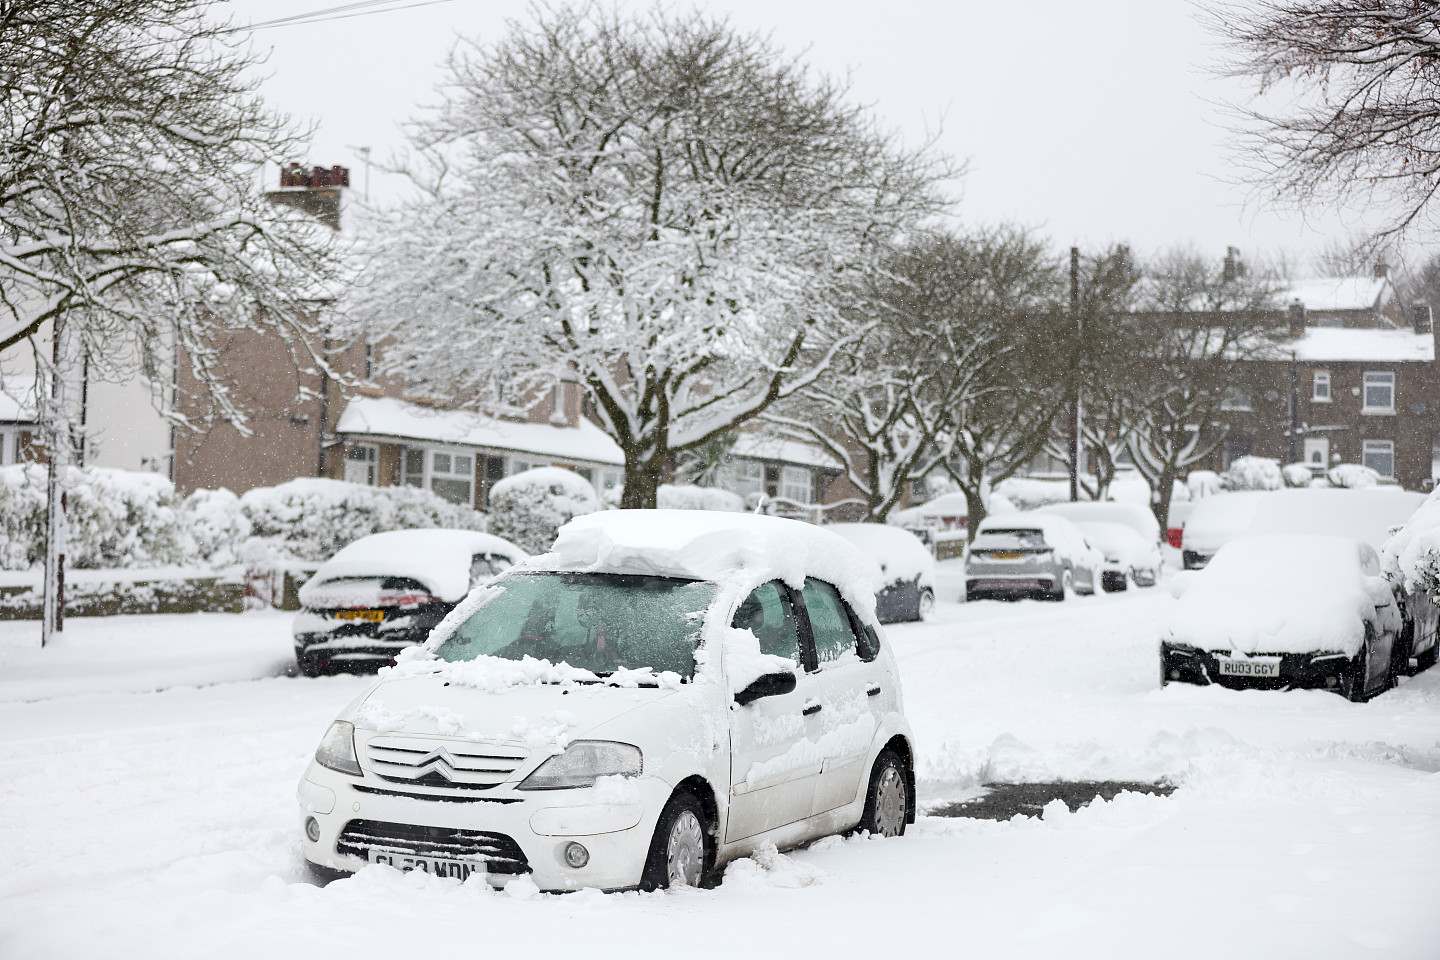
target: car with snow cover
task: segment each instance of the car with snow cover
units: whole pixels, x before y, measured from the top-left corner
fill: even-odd
[[[914,533],[900,527],[874,523],[838,523],[826,525],[827,529],[846,539],[879,564],[882,584],[876,595],[876,616],[881,624],[921,620],[933,612],[935,600],[935,561],[929,550]]]
[[[1160,527],[1152,512],[1144,507],[1128,503],[1092,501],[1080,501],[1053,504],[1038,508],[1036,512],[1061,516],[1073,522],[1091,546],[1100,551],[1104,558],[1101,577],[1102,588],[1109,593],[1126,589],[1130,583],[1144,587],[1153,586],[1158,582],[1163,561],[1160,545]]]
[[[652,888],[703,883],[723,864],[770,843],[785,848],[849,829],[897,837],[915,817],[914,752],[895,664],[875,617],[876,565],[848,542],[823,528],[780,518],[695,511],[621,510],[582,516],[562,526],[550,553],[527,560],[469,595],[420,647],[412,648],[343,711],[325,734],[298,788],[304,857],[324,876],[378,864],[460,878],[482,873],[495,886],[526,874],[543,890]]]
[[[422,642],[475,585],[490,580],[529,556],[524,550],[504,539],[476,531],[443,529],[389,531],[363,537],[342,548],[301,587],[298,595],[303,607],[291,624],[298,671],[307,676],[341,672],[370,672],[393,663],[400,650]]]
[[[1018,599],[1026,597],[1064,601],[1068,589],[1080,594],[1094,594],[1105,558],[1088,544],[1078,528],[1064,517],[1032,510],[988,516],[978,525],[965,562],[966,599]]]
[[[1179,596],[1161,633],[1160,654],[1161,686],[1174,681],[1235,687],[1331,689],[1357,701],[1364,700],[1394,684],[1392,649],[1401,632],[1402,620],[1388,581],[1383,578],[1377,553],[1369,544],[1351,537],[1316,535],[1244,535],[1221,547],[1203,570],[1178,573],[1171,589]]]

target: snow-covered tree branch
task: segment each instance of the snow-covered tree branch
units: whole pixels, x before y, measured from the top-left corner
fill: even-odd
[[[417,188],[415,197],[374,223],[375,255],[356,311],[390,341],[386,363],[416,390],[478,407],[531,402],[541,387],[562,379],[580,383],[595,416],[626,454],[625,506],[650,506],[673,454],[717,438],[784,398],[807,388],[878,321],[855,322],[857,293],[894,238],[942,206],[934,187],[951,169],[924,150],[906,151],[876,129],[866,112],[846,103],[844,88],[813,76],[760,39],[698,14],[675,18],[659,11],[633,18],[594,4],[542,11],[494,46],[464,43],[451,56],[443,107],[413,126],[414,155],[402,164]]]

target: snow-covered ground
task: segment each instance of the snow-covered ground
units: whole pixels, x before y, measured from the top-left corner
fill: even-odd
[[[1049,604],[953,603],[953,571],[944,563],[936,620],[891,628],[920,752],[921,802],[929,806],[975,794],[979,782],[1003,780],[1169,780],[1180,787],[1171,797],[1126,794],[1070,814],[1056,803],[1041,818],[999,822],[923,817],[904,839],[824,841],[805,850],[732,864],[718,890],[649,894],[537,896],[520,881],[504,892],[377,867],[321,889],[302,880],[293,787],[328,720],[367,683],[358,677],[306,679],[282,675],[290,655],[287,614],[72,619],[56,648],[33,650],[38,625],[0,623],[0,958],[502,956],[859,956],[1092,957],[1437,958],[1440,948],[1440,668],[1362,705],[1322,692],[1270,693],[1159,685],[1155,633],[1172,600],[1163,588]]]

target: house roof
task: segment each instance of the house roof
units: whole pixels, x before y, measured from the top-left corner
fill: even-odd
[[[831,469],[836,469],[840,466],[828,451],[818,446],[795,439],[759,432],[748,432],[742,431],[731,451],[731,456],[777,461],[784,463]]]
[[[350,400],[341,416],[336,432],[343,435],[362,435],[513,451],[591,463],[622,465],[625,457],[618,445],[596,425],[582,417],[577,427],[559,426],[547,423],[508,421],[469,411],[437,410],[392,398],[361,398]]]
[[[1312,327],[1296,340],[1282,342],[1277,349],[1287,359],[1292,351],[1298,361],[1316,363],[1353,361],[1388,362],[1432,362],[1435,358],[1435,338],[1429,333],[1419,334],[1411,330],[1359,329]]]
[[[1325,277],[1291,282],[1286,289],[1279,294],[1279,298],[1287,303],[1298,299],[1310,310],[1380,310],[1394,295],[1393,286],[1387,277]]]

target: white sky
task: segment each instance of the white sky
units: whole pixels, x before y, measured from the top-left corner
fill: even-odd
[[[965,222],[1017,221],[1038,228],[1059,246],[1099,247],[1112,241],[1129,241],[1141,255],[1180,243],[1218,257],[1232,244],[1248,255],[1286,254],[1300,265],[1329,241],[1363,230],[1362,217],[1325,210],[1296,211],[1263,203],[1251,188],[1239,185],[1221,101],[1242,99],[1248,89],[1209,72],[1219,50],[1196,17],[1197,8],[1182,0],[1041,0],[865,3],[860,0],[716,0],[702,9],[729,18],[738,29],[762,31],[823,74],[852,74],[854,96],[912,143],[940,126],[939,148],[970,166],[958,189],[958,216]],[[354,189],[364,186],[361,158],[353,148],[368,145],[378,160],[404,145],[398,125],[435,97],[440,62],[458,34],[491,41],[503,35],[507,18],[527,18],[526,0],[452,0],[423,7],[310,25],[264,29],[253,34],[257,50],[270,52],[263,92],[274,107],[319,126],[307,164],[351,166]],[[239,23],[261,21],[339,5],[342,0],[234,0],[224,6]],[[371,183],[372,196],[391,192],[377,173]],[[624,2],[624,8],[649,8],[651,3]]]

